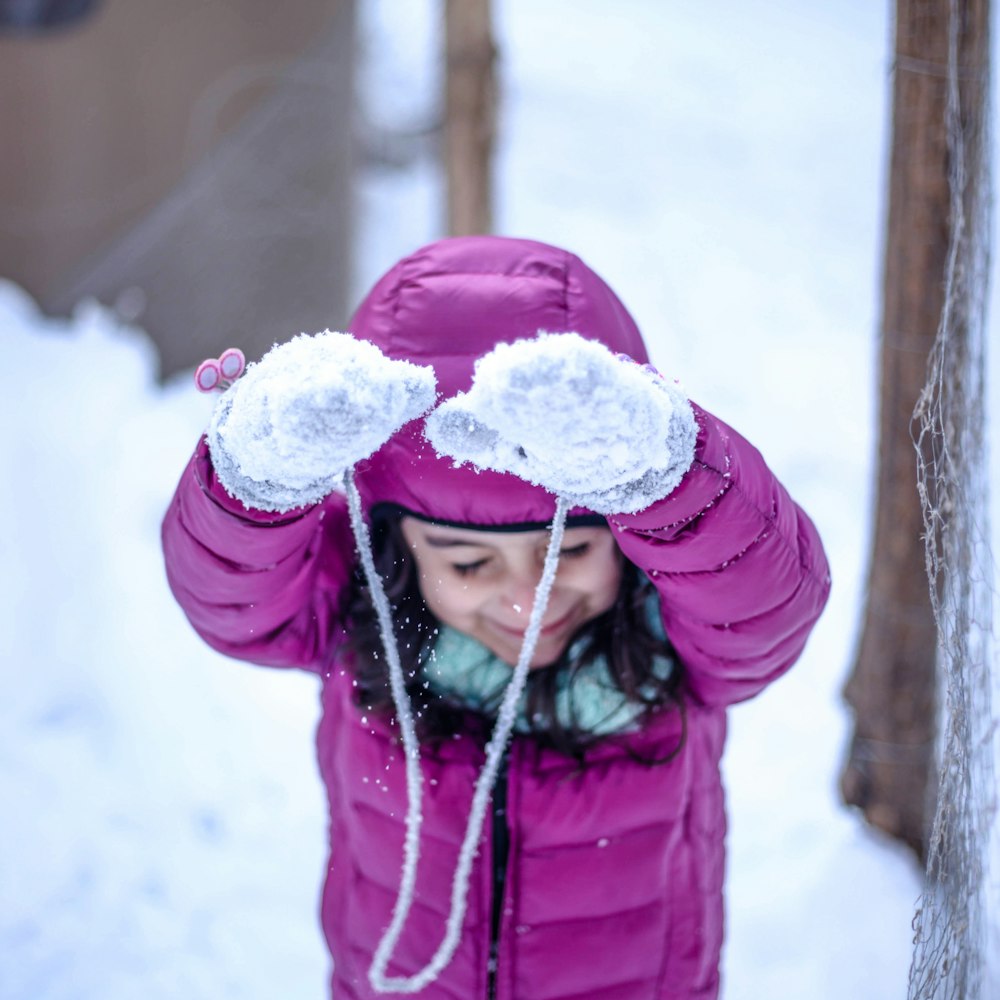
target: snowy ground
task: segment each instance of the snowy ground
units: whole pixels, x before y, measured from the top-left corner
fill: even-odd
[[[757,701],[734,711],[726,766],[732,817],[724,998],[904,998],[912,912],[920,880],[909,860],[838,807],[834,785],[848,726],[838,697],[855,642],[867,545],[888,36],[885,4],[721,1],[711,6],[642,0],[510,1],[497,3],[506,98],[501,129],[499,231],[566,244],[602,272],[635,312],[661,369],[682,379],[691,395],[752,438],[819,525],[831,556],[835,587],[829,608],[797,670]],[[211,405],[184,380],[160,389],[149,344],[102,313],[84,308],[72,324],[45,322],[16,288],[0,285],[0,451],[7,474],[0,485],[0,653],[8,681],[0,715],[0,1000],[172,1000],[321,998],[327,963],[315,915],[325,836],[320,784],[311,757],[316,691],[312,678],[232,664],[200,645],[168,597],[158,547],[158,521]],[[371,115],[390,127],[427,120],[434,89],[434,3],[361,4],[368,55],[365,85]],[[369,178],[364,182],[358,292],[399,255],[439,234],[440,189],[428,164]]]

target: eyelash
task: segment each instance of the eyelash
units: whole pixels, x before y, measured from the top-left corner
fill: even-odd
[[[452,567],[459,576],[465,577],[474,575],[481,568],[486,565],[489,560],[485,558],[466,564],[452,564]],[[570,548],[561,550],[560,557],[569,559],[578,558],[584,555],[589,551],[590,543],[585,542]]]
[[[470,576],[487,563],[487,559],[482,559],[468,564],[452,564],[454,569],[459,576]]]

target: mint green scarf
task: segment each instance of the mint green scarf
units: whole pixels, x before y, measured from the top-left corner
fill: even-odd
[[[432,691],[465,707],[488,715],[495,713],[514,670],[478,641],[464,633],[442,624],[436,641],[424,666],[424,674]],[[630,701],[613,681],[606,660],[602,655],[572,672],[566,667],[557,668],[555,704],[556,716],[561,725],[578,727],[591,734],[602,736],[631,730],[647,707],[641,702]],[[655,634],[665,639],[655,592],[646,604],[647,616]],[[676,667],[670,656],[657,656],[653,663],[653,673],[660,682],[666,680]],[[526,711],[526,691],[520,699],[515,729],[523,733],[531,730]],[[583,640],[578,640],[570,646],[568,659],[571,663],[582,652]],[[651,696],[655,691],[653,683],[647,683],[641,693]]]

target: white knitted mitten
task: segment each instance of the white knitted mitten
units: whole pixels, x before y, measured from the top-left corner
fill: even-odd
[[[318,501],[339,487],[345,471],[380,448],[400,427],[425,413],[435,402],[436,382],[433,369],[387,358],[376,346],[345,333],[327,331],[310,336],[303,334],[273,348],[225,392],[217,404],[207,435],[215,472],[226,491],[249,507],[280,512]]]
[[[672,492],[693,460],[697,428],[690,404],[682,392],[653,369],[612,353],[602,344],[571,333],[540,333],[537,338],[499,345],[476,363],[472,389],[442,403],[426,420],[426,434],[438,453],[476,466],[515,474],[579,505],[603,514],[636,512]]]

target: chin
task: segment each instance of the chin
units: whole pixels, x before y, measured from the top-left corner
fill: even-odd
[[[533,670],[550,666],[558,661],[568,646],[570,636],[566,635],[541,636],[531,660],[529,669]],[[492,635],[482,635],[481,640],[499,658],[514,669],[521,654],[522,642],[496,641],[508,638]]]
[[[565,646],[552,650],[537,650],[530,663],[529,669],[533,670],[551,666],[559,660],[564,650]],[[515,668],[520,655],[521,646],[514,648],[500,648],[492,647],[491,651],[510,667]]]
[[[536,651],[530,664],[530,669],[540,669],[554,665],[561,657],[565,651],[566,647],[565,642],[556,648],[546,651]]]
[[[564,652],[564,648],[559,649],[550,653],[533,657],[531,664],[532,669],[539,667],[545,667],[553,665],[560,659]]]

